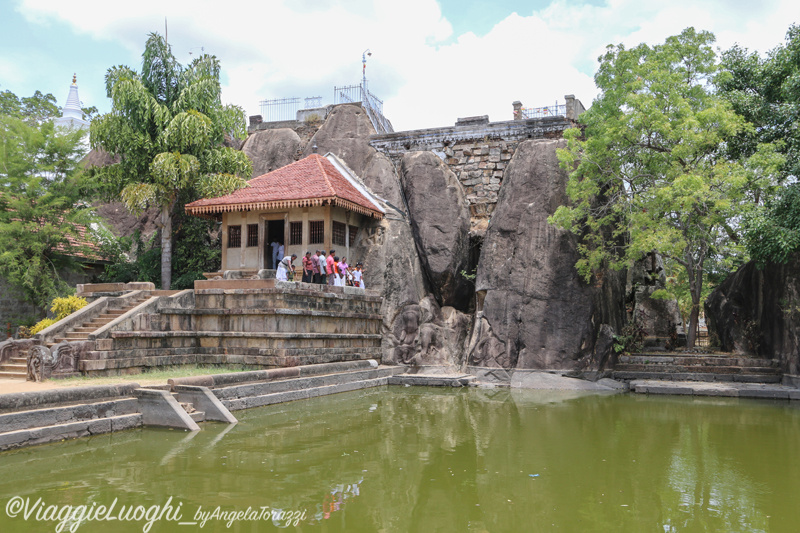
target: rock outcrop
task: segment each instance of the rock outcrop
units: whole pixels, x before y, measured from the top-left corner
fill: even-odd
[[[404,155],[401,164],[400,176],[406,200],[417,249],[428,284],[439,305],[451,306],[466,312],[473,295],[473,284],[460,273],[466,269],[469,256],[469,239],[470,215],[461,185],[451,170],[433,152],[413,152]]]
[[[529,369],[598,369],[609,354],[594,352],[601,324],[609,324],[618,332],[624,317],[623,301],[624,281],[619,274],[610,272],[590,287],[580,278],[575,268],[578,253],[574,236],[548,223],[546,218],[567,200],[565,190],[567,175],[559,166],[556,149],[564,146],[564,141],[536,140],[521,143],[505,172],[496,208],[486,233],[476,278],[477,304],[474,328],[468,351],[469,365]]]
[[[673,299],[656,299],[651,296],[657,291],[665,289],[666,285],[666,274],[661,256],[653,252],[646,254],[644,258],[634,263],[633,267],[628,272],[628,278],[626,289],[628,305],[632,307],[632,318],[647,337],[656,338],[656,342],[666,343],[663,347],[673,348],[680,345],[685,345],[685,340],[683,323],[677,301]]]
[[[720,284],[709,296],[705,303],[705,312],[710,336],[716,335],[722,350],[780,360],[785,371],[790,374],[800,374],[800,253],[796,253],[787,264],[769,263],[761,270],[752,262],[746,264]]]
[[[297,161],[296,157],[302,150],[304,144],[298,135],[292,129],[282,128],[278,129],[263,130],[256,132],[249,136],[241,149],[251,160],[253,167],[253,177],[257,177]]]
[[[323,154],[330,152],[334,153],[341,159],[359,176],[364,176],[364,171],[372,157],[378,152],[368,144],[369,136],[376,133],[364,109],[356,104],[348,104],[334,107],[325,122],[315,134],[306,146],[304,156],[314,153],[314,146],[316,146],[316,153]]]

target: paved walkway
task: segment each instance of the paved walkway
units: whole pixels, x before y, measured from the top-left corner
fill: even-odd
[[[666,381],[656,380],[635,380],[630,382],[631,392],[649,394],[712,396],[717,396],[747,398],[759,398],[793,400],[800,400],[800,388],[776,384],[745,383],[733,382]]]

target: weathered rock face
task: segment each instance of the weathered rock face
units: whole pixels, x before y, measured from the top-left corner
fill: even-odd
[[[479,366],[534,369],[595,369],[600,367],[608,354],[594,351],[601,325],[608,324],[618,332],[623,321],[624,277],[609,271],[599,283],[589,286],[580,279],[574,266],[578,256],[574,236],[547,223],[547,218],[567,199],[565,194],[566,172],[559,168],[556,149],[564,146],[564,141],[537,140],[521,143],[506,170],[496,207],[485,237],[476,279],[477,305],[474,329],[468,350],[469,364]]]
[[[757,269],[754,263],[748,263],[731,275],[711,293],[705,303],[705,312],[710,334],[716,334],[723,350],[748,355],[779,359],[789,374],[800,374],[800,253],[796,253],[788,264],[767,264],[762,271]]]
[[[296,161],[303,148],[303,143],[299,136],[293,130],[287,128],[262,130],[249,136],[241,149],[250,159],[253,165],[253,177],[259,176],[292,163]]]
[[[368,144],[369,136],[375,132],[365,113],[358,105],[336,106],[305,149],[311,154],[311,147],[316,143],[318,153],[332,152],[343,160],[375,194],[386,202],[387,215],[382,221],[372,221],[360,232],[353,249],[353,257],[365,263],[364,281],[367,288],[381,291],[384,298],[382,309],[383,319],[383,362],[389,364],[456,364],[461,358],[470,320],[468,316],[449,308],[440,309],[435,299],[429,297],[422,265],[419,258],[399,179],[391,162]]]
[[[439,305],[452,306],[465,312],[472,298],[473,285],[459,273],[468,267],[470,215],[462,188],[456,177],[439,158],[431,152],[414,152],[406,154],[402,158],[400,176],[407,203],[416,246],[429,285]]]
[[[652,298],[653,293],[666,287],[666,274],[661,256],[652,252],[647,254],[642,260],[635,262],[633,266],[628,272],[628,277],[626,288],[628,303],[633,309],[633,318],[646,335],[670,340],[668,342],[678,342],[678,333],[683,333],[683,324],[677,300],[657,299]]]
[[[342,159],[358,176],[364,176],[364,172],[370,160],[376,152],[368,143],[368,136],[376,133],[364,110],[357,104],[335,106],[325,122],[308,143],[304,151],[304,156],[310,155],[313,151],[313,146],[317,146],[316,152],[320,154],[332,152]]]

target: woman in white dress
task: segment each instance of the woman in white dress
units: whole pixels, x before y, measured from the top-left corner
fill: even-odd
[[[279,262],[276,274],[276,279],[280,281],[288,281],[288,271],[294,271],[294,267],[293,262],[296,258],[296,254],[292,254],[291,256],[286,256]]]

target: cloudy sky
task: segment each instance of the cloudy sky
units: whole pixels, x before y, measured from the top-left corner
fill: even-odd
[[[563,103],[564,95],[573,94],[588,106],[596,94],[593,78],[598,58],[607,44],[657,43],[689,26],[714,32],[720,49],[737,43],[763,53],[782,42],[790,24],[800,22],[800,4],[795,0],[551,0],[270,0],[226,2],[199,0],[139,0],[125,3],[105,0],[0,0],[0,90],[10,90],[20,96],[30,96],[36,89],[56,95],[60,106],[65,103],[73,72],[77,73],[81,100],[106,112],[110,106],[104,90],[104,72],[112,65],[125,64],[139,70],[144,42],[150,32],[164,33],[166,17],[169,41],[178,60],[185,64],[202,51],[218,56],[223,68],[223,101],[243,106],[248,115],[261,113],[260,100],[277,98],[323,96],[323,103],[333,103],[333,86],[358,84],[361,77],[361,53],[370,49],[366,71],[371,91],[384,101],[384,111],[397,131],[451,125],[461,116],[488,115],[492,121],[510,120],[515,99],[530,107]]]

